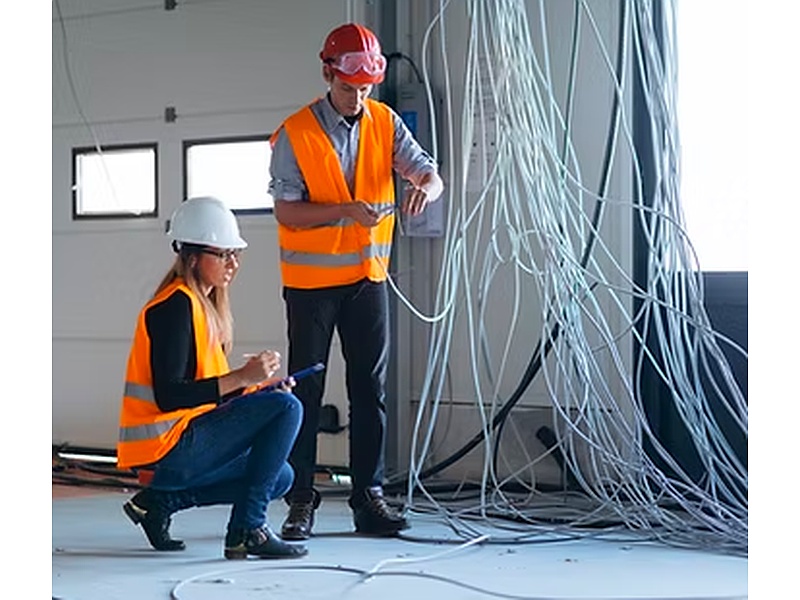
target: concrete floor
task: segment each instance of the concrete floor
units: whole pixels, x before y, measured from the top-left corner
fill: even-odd
[[[420,514],[409,515],[413,527],[400,539],[361,538],[353,533],[350,512],[343,497],[326,497],[318,513],[315,536],[308,542],[309,554],[302,559],[283,561],[226,561],[221,554],[228,507],[195,508],[175,515],[171,533],[187,542],[187,551],[175,553],[152,552],[141,530],[130,523],[120,509],[131,493],[124,490],[84,490],[55,494],[52,507],[52,596],[61,600],[200,600],[269,598],[363,600],[527,599],[729,600],[748,598],[748,558],[677,549],[618,537],[615,541],[591,539],[514,544],[474,544],[466,547],[440,519]],[[270,505],[270,521],[277,530],[286,511],[282,501]]]

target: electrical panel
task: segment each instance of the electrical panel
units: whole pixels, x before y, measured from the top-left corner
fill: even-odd
[[[431,118],[429,104],[425,87],[422,83],[399,85],[397,90],[395,110],[417,140],[428,152],[432,154],[432,128],[438,120]],[[413,237],[439,237],[444,235],[444,197],[428,204],[423,214],[412,217],[400,213],[402,235]],[[398,181],[396,193],[398,202],[402,200],[404,181]]]

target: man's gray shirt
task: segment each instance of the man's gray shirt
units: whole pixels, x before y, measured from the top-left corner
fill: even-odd
[[[327,95],[313,102],[310,108],[329,138],[338,156],[345,179],[352,195],[354,187],[355,166],[357,157],[360,126],[357,119],[352,125],[334,109]],[[308,200],[308,191],[303,177],[301,173],[292,147],[285,132],[282,128],[275,140],[271,159],[269,192],[274,199],[291,201]],[[429,172],[437,172],[437,166],[431,155],[420,146],[399,116],[391,109],[394,127],[393,154],[393,168],[403,179],[411,179]]]

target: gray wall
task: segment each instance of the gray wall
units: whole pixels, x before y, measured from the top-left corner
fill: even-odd
[[[53,444],[114,448],[122,381],[135,316],[173,258],[163,233],[165,220],[182,199],[182,140],[271,132],[289,113],[324,92],[317,52],[328,29],[349,18],[372,24],[396,22],[397,48],[422,65],[422,38],[440,3],[436,1],[385,2],[332,0],[183,2],[173,12],[144,1],[59,0],[67,33],[67,55],[79,100],[101,143],[157,142],[159,146],[159,219],[81,222],[71,220],[71,147],[94,145],[91,133],[81,121],[65,75],[62,30],[53,4]],[[262,215],[239,219],[249,246],[233,292],[237,342],[231,362],[243,353],[268,347],[286,350],[274,218]],[[393,421],[389,450],[392,460],[402,464],[408,455],[409,437],[425,375],[430,327],[397,304],[396,390],[389,397]],[[582,168],[588,182],[596,180],[607,129],[611,92],[599,54],[588,54],[579,65],[580,93],[575,99],[576,141],[585,161]],[[396,259],[399,285],[422,312],[430,312],[442,257],[442,239],[399,238]],[[471,432],[476,421],[471,384],[468,341],[458,332],[451,361],[454,427],[441,452],[460,443],[452,431]],[[467,2],[452,0],[444,17],[456,140],[458,138]],[[559,99],[562,103],[573,2],[545,2],[550,34],[549,49]],[[326,401],[337,405],[346,423],[342,369],[337,346],[332,353]],[[589,1],[607,45],[613,48],[616,31],[616,2]],[[450,156],[446,147],[443,113],[439,115],[439,157],[447,186],[459,179],[460,148]],[[320,462],[331,465],[347,464],[346,436],[321,436]],[[629,224],[623,220],[608,221],[604,233],[621,256],[629,254]],[[433,89],[442,99],[445,89],[438,34],[433,32],[429,57]],[[501,392],[507,393],[529,356],[530,346],[518,348],[509,366],[511,377]],[[488,323],[507,328],[510,308],[500,297]],[[535,384],[525,396],[525,406],[540,407],[549,404],[543,388]],[[521,337],[535,337],[541,325],[535,308],[521,326]],[[177,122],[165,124],[162,113],[168,104],[177,107]],[[616,177],[611,192],[623,196],[629,181]],[[395,74],[400,82],[410,81],[409,68],[398,64]],[[527,1],[532,15],[538,15],[538,2]]]

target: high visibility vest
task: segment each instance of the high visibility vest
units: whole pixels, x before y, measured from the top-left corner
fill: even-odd
[[[121,410],[117,457],[118,466],[123,469],[152,463],[163,457],[178,441],[190,420],[214,408],[216,404],[208,403],[193,408],[162,412],[155,401],[150,360],[151,346],[145,323],[145,314],[150,307],[164,301],[180,289],[190,298],[196,350],[197,379],[224,375],[229,372],[227,359],[220,343],[209,340],[209,334],[203,308],[195,294],[181,279],[177,279],[147,303],[139,315],[129,356]]]
[[[378,212],[394,208],[393,151],[394,125],[391,113],[387,106],[369,98],[366,102],[367,109],[361,119],[358,151],[355,168],[354,194],[350,192],[335,149],[308,105],[290,117],[282,125],[292,147],[311,202],[328,203],[348,203],[358,199],[371,204]],[[279,223],[278,231],[281,269],[283,284],[288,287],[310,289],[349,284],[365,278],[378,282],[386,279],[389,262],[394,226],[394,213],[390,212],[375,227],[367,228],[349,218],[341,219],[315,227],[301,229],[288,227]]]

